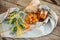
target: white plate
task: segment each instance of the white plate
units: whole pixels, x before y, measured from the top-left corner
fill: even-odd
[[[49,19],[47,23],[46,24],[34,29],[30,31],[28,31],[22,35],[18,37],[16,37],[12,35],[10,35],[10,31],[5,32],[1,33],[1,36],[4,37],[17,38],[28,38],[39,37],[50,34],[56,26],[57,25],[58,17],[54,11],[47,6],[45,5],[40,5],[39,9],[40,7],[40,9],[43,8],[47,9],[50,13],[51,14],[51,18],[50,16]],[[3,31],[8,29],[10,29],[8,28],[12,26],[4,23],[2,23],[2,27]],[[19,10],[19,8],[10,8],[10,11],[8,12],[11,12],[15,10],[15,9]],[[0,15],[0,19],[3,19],[2,17],[4,16],[2,15],[6,15],[4,13]],[[39,25],[39,23],[36,24]]]

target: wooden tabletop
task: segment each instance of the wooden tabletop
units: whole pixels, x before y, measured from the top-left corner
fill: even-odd
[[[51,4],[47,2],[41,1],[41,4],[47,5],[54,11],[55,11],[58,16],[59,17],[57,26],[56,27],[53,31],[53,32],[48,35],[42,37],[34,38],[22,39],[23,38],[17,39],[14,40],[60,40],[60,6],[59,6],[52,4]],[[7,1],[2,1],[5,2],[1,4],[8,8],[11,7],[16,7],[14,6],[20,7],[20,5],[17,5],[20,3],[18,2],[19,3],[15,5],[15,3],[11,3]],[[12,40],[14,39],[6,38],[8,40]],[[1,36],[0,38],[1,40]],[[8,4],[7,5],[7,3],[8,3]],[[10,5],[10,6],[9,7],[9,5]]]

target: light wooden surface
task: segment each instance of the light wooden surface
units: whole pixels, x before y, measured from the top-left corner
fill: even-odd
[[[60,5],[60,0],[43,0],[45,1],[56,5]]]
[[[48,35],[47,35],[43,37],[34,38],[22,39],[23,38],[19,39],[15,39],[16,40],[60,40],[60,6],[57,6],[53,4],[51,4],[47,2],[41,1],[41,4],[48,5],[51,9],[55,11],[58,16],[59,17],[57,26],[56,27],[53,31],[53,32]],[[8,8],[11,7],[16,7],[23,8],[21,7],[20,6],[20,2],[19,1],[11,3],[13,2],[10,1],[2,1],[2,3],[0,3]],[[26,1],[24,5],[26,6],[24,7],[26,7],[28,4],[26,3]],[[9,40],[13,40],[13,39],[7,38],[5,39]],[[31,1],[27,2],[29,3]],[[0,38],[1,40],[1,36]],[[7,5],[7,3],[8,3],[8,4]],[[18,4],[15,4],[16,3]],[[21,3],[21,5],[22,5],[22,4]],[[26,5],[25,4],[27,4],[27,5]]]

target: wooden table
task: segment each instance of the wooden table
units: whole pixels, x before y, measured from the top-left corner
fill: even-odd
[[[56,27],[53,31],[53,32],[48,35],[42,37],[34,38],[22,39],[23,38],[17,39],[15,39],[16,40],[60,40],[60,6],[57,6],[53,4],[51,4],[47,2],[41,1],[41,4],[44,4],[45,6],[45,4],[49,6],[51,9],[55,11],[58,16],[59,17],[57,26]],[[17,7],[21,8],[20,5],[18,5],[19,3],[18,1],[18,4],[12,3],[8,1],[2,1],[2,5],[3,5],[8,8],[11,7]],[[6,39],[8,40],[15,40],[13,39],[9,38],[5,38],[4,40]],[[1,40],[1,36],[0,38]],[[8,3],[8,4],[7,5],[7,3]],[[10,6],[9,7],[9,5],[10,5]]]

